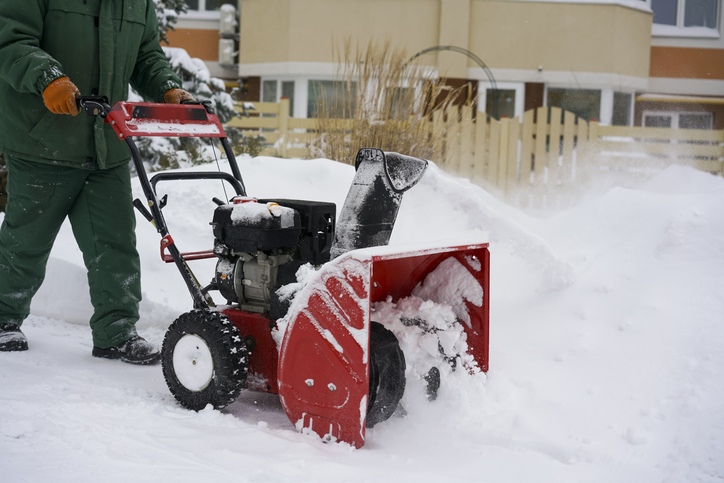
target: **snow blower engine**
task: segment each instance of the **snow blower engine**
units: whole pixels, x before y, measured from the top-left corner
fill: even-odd
[[[240,310],[257,313],[268,313],[272,319],[283,317],[288,309],[288,303],[281,302],[276,290],[283,285],[296,282],[295,274],[301,266],[307,263],[317,266],[329,261],[334,234],[336,208],[333,203],[328,203],[294,200],[258,200],[247,197],[234,197],[229,204],[220,205],[215,211],[212,224],[215,239],[213,252],[219,258],[213,285],[208,288],[218,290],[226,300],[228,305],[237,304]]]
[[[192,297],[194,309],[181,315],[167,328],[162,351],[163,372],[170,391],[179,403],[190,409],[222,408],[234,402],[243,388],[278,394],[286,414],[299,431],[317,435],[326,441],[343,441],[360,448],[365,442],[365,429],[388,419],[397,409],[405,391],[406,358],[394,333],[372,315],[374,303],[404,299],[430,278],[449,289],[436,291],[436,302],[451,307],[467,342],[466,353],[483,372],[488,369],[489,259],[488,244],[476,241],[462,245],[429,244],[397,247],[388,245],[403,195],[419,181],[428,166],[424,160],[372,148],[360,149],[355,159],[356,175],[338,218],[334,203],[281,199],[257,199],[248,197],[236,159],[217,116],[205,102],[179,105],[118,102],[112,108],[103,96],[79,97],[79,104],[92,116],[102,116],[129,148],[147,204],[136,199],[133,204],[161,235],[161,260],[176,265]],[[231,185],[237,194],[228,201],[218,200],[211,224],[214,237],[213,250],[182,253],[170,234],[162,213],[168,197],[156,195],[159,181],[219,179]],[[133,136],[198,137],[219,138],[232,171],[159,172],[149,180]],[[217,258],[214,279],[202,286],[189,267],[190,260]],[[297,275],[306,264],[313,274],[298,284]],[[227,303],[217,307],[209,294],[217,290]],[[442,330],[417,319],[411,322],[430,331]],[[439,385],[432,376],[429,387]]]

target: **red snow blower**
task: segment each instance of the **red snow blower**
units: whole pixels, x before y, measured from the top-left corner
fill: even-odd
[[[198,411],[210,404],[219,409],[233,402],[244,388],[278,394],[290,421],[301,431],[315,433],[325,441],[343,441],[360,448],[365,442],[365,429],[388,419],[397,409],[405,389],[405,358],[395,334],[376,320],[371,304],[408,297],[433,271],[451,259],[462,268],[463,274],[483,295],[480,301],[463,300],[458,318],[467,339],[467,351],[481,371],[488,370],[489,258],[487,242],[458,246],[387,246],[404,193],[418,182],[428,165],[424,160],[376,149],[361,149],[355,159],[356,174],[338,220],[334,203],[281,199],[257,199],[248,197],[236,159],[217,116],[205,102],[179,105],[119,102],[111,107],[103,96],[79,97],[79,104],[91,115],[102,115],[129,148],[148,206],[136,199],[133,204],[161,235],[161,259],[176,264],[192,296],[194,309],[178,317],[170,326],[164,338],[162,353],[163,373],[171,393],[185,407]],[[158,197],[156,187],[160,181],[219,179],[233,186],[236,194],[230,201],[214,200],[217,204],[211,224],[214,237],[213,249],[203,252],[181,253],[170,233],[162,214],[168,196]],[[148,178],[133,136],[197,137],[219,138],[232,172],[162,172]],[[217,258],[214,278],[207,286],[200,285],[187,262],[204,258]],[[308,263],[315,267],[313,274],[292,298],[279,294],[297,282],[296,273]],[[210,291],[220,292],[227,305],[215,306]]]

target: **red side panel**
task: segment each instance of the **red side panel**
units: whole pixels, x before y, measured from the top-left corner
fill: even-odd
[[[282,404],[290,419],[301,432],[312,431],[325,440],[341,440],[360,448],[364,443],[366,410],[368,394],[369,288],[370,262],[347,257],[341,257],[322,268],[317,284],[296,299],[282,346],[279,367],[279,392]]]
[[[238,329],[243,338],[250,336],[254,338],[254,348],[249,357],[247,385],[248,389],[273,393],[278,393],[277,376],[277,367],[278,353],[276,344],[271,335],[271,330],[274,323],[262,315],[242,311],[236,308],[230,308],[222,311]]]
[[[220,121],[216,115],[207,113],[206,109],[200,105],[190,105],[119,102],[114,105],[105,122],[110,124],[120,139],[124,139],[132,136],[197,137],[226,137]]]

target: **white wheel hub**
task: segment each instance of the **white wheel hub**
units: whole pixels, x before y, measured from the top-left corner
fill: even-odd
[[[173,368],[177,378],[184,387],[191,391],[200,391],[206,388],[212,380],[214,369],[212,354],[210,349],[204,339],[194,334],[186,334],[177,343],[174,348],[173,357]]]

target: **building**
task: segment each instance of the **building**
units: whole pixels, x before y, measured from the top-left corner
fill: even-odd
[[[421,55],[417,61],[428,65],[455,85],[470,84],[477,97],[479,109],[489,113],[496,102],[499,116],[517,116],[527,109],[544,105],[557,106],[573,111],[587,120],[597,119],[603,124],[687,127],[724,129],[724,39],[720,36],[724,17],[720,0],[254,0],[189,0],[190,12],[179,21],[176,32],[168,34],[172,46],[185,47],[191,55],[205,59],[213,75],[242,84],[244,100],[276,101],[282,96],[290,98],[293,117],[307,117],[315,103],[315,83],[334,81],[336,69],[335,51],[347,37],[363,45],[371,39],[387,39],[415,54],[437,46],[453,46],[474,55],[442,50]],[[219,65],[219,7],[223,2],[239,6],[238,57],[236,66]]]

